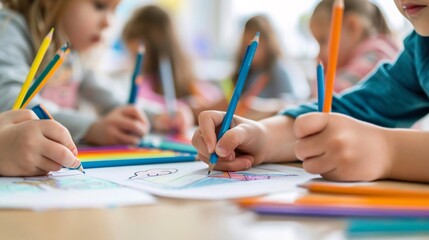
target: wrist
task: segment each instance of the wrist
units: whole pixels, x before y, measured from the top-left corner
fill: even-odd
[[[398,135],[398,130],[394,129],[381,128],[381,142],[384,143],[384,150],[381,150],[385,153],[383,155],[384,157],[380,160],[384,163],[382,163],[382,167],[384,168],[381,178],[385,179],[389,179],[393,178],[393,174],[395,167],[397,164],[397,159],[400,154],[399,155],[400,143],[397,141],[399,140]]]
[[[263,136],[265,136],[263,145],[266,153],[263,158],[263,162],[288,162],[297,160],[294,151],[294,147],[296,139],[293,133],[293,126],[295,119],[291,118],[287,116],[280,115],[262,120],[260,122],[263,126]]]

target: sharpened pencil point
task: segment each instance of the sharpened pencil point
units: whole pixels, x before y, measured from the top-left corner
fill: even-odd
[[[209,170],[207,175],[210,175],[211,171]]]

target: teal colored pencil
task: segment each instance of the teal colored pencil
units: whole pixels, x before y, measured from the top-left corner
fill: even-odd
[[[144,49],[143,45],[140,45],[139,48],[138,53],[136,57],[136,60],[134,70],[131,81],[131,87],[130,94],[128,102],[130,104],[135,104],[136,102],[138,91],[138,86],[137,79],[140,74],[141,74],[142,68]]]
[[[423,234],[421,233],[429,234],[429,218],[388,218],[390,219],[382,218],[358,218],[356,219],[351,219],[348,221],[347,234],[350,236],[357,236],[380,235],[389,235],[408,234],[406,235],[415,234]]]
[[[61,56],[61,52],[65,52],[69,47],[69,43],[65,43],[55,55],[49,63],[44,69],[41,74],[37,77],[27,92],[21,105],[21,107],[27,102],[34,92],[46,77],[58,61],[60,60]]]
[[[257,48],[259,43],[259,38],[260,34],[258,31],[250,44],[248,48],[247,53],[244,57],[244,59],[241,65],[236,86],[235,87],[233,94],[225,116],[222,122],[220,130],[218,134],[217,139],[218,140],[223,136],[228,129],[230,129],[231,122],[236,108],[243,88],[255,54]],[[208,175],[213,170],[218,160],[218,156],[215,152],[211,154],[209,162],[209,166]]]

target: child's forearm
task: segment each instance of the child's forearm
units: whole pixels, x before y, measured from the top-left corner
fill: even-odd
[[[297,160],[294,153],[294,146],[296,139],[293,133],[293,127],[294,119],[286,116],[275,116],[270,118],[264,119],[260,121],[265,128],[268,135],[267,139],[270,139],[265,145],[267,149],[267,154],[263,162],[284,162]]]
[[[387,176],[392,179],[410,181],[429,182],[429,132],[410,130],[395,129],[393,130],[388,130],[388,140],[391,144],[391,161],[391,167]]]

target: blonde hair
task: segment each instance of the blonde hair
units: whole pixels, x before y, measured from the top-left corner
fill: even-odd
[[[192,94],[193,84],[196,80],[191,67],[190,61],[180,45],[173,25],[170,17],[167,12],[157,6],[151,5],[137,9],[125,26],[122,35],[125,42],[134,40],[143,41],[146,49],[145,58],[143,69],[144,73],[158,76],[160,55],[165,54],[170,58],[173,70],[175,88],[177,97],[182,98]],[[160,94],[162,93],[162,86],[160,81],[156,81],[154,91]]]
[[[28,25],[32,39],[34,49],[38,49],[43,39],[49,32],[57,23],[60,16],[68,1],[63,0],[51,1],[48,2],[43,0],[1,0],[3,7],[9,9],[18,13],[22,15],[25,19]],[[61,31],[55,31],[53,41],[53,45],[47,53],[48,57],[52,57],[54,53],[65,41],[66,37],[61,35]]]

